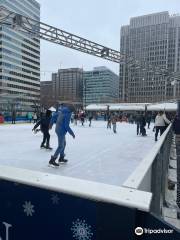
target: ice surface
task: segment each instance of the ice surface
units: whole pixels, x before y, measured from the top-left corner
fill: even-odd
[[[87,121],[84,127],[79,124],[78,126],[71,125],[71,126],[76,136],[75,140],[67,134],[66,158],[69,160],[67,164],[62,165],[58,168],[52,168],[48,166],[48,161],[55,150],[57,145],[57,138],[53,128],[50,132],[51,134],[51,146],[53,147],[53,151],[42,149],[40,149],[40,144],[42,140],[42,134],[40,133],[35,134],[30,130],[33,128],[33,124],[0,125],[0,165],[5,165],[34,170],[65,176],[67,176],[114,185],[122,185],[143,158],[151,149],[154,144],[154,134],[151,129],[147,131],[148,136],[146,137],[136,136],[136,124],[120,123],[117,124],[117,134],[114,134],[112,130],[106,128],[106,122],[102,121],[92,121],[92,127],[89,127]]]

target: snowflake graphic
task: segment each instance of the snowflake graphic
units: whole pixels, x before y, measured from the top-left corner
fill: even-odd
[[[73,232],[73,238],[75,238],[77,240],[90,240],[93,238],[91,238],[93,234],[91,230],[91,226],[89,224],[88,226],[85,220],[83,220],[77,219],[76,221],[72,223],[71,231]]]
[[[51,198],[53,204],[57,204],[55,205],[59,204],[59,200],[60,200],[57,194],[53,194]]]
[[[27,216],[32,216],[35,211],[33,208],[34,208],[34,204],[33,206],[30,201],[28,203],[26,200],[24,206],[23,204],[24,212],[25,212]]]

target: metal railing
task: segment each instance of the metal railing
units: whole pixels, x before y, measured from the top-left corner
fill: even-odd
[[[152,193],[152,200],[151,204],[150,211],[160,217],[162,212],[162,207],[165,202],[165,189],[167,188],[168,174],[168,167],[169,163],[170,151],[172,140],[172,124],[166,130],[158,141],[153,148],[127,180],[122,186],[138,190],[147,191]]]

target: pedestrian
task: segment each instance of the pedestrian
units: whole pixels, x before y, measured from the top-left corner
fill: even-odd
[[[146,117],[146,121],[148,125],[148,129],[150,129],[151,118],[151,114],[148,114],[147,119]]]
[[[82,112],[80,116],[80,118],[82,126],[84,126],[85,116],[84,112]]]
[[[116,133],[116,125],[117,119],[115,115],[113,115],[111,119],[112,124],[113,128],[113,132]]]
[[[12,124],[15,124],[16,122],[16,111],[14,109],[12,112]]]
[[[78,114],[76,113],[75,112],[74,119],[74,124],[77,125],[78,118]]]
[[[59,111],[54,114],[51,119],[50,124],[50,128],[52,128],[53,124],[56,123],[56,126],[55,131],[57,135],[58,139],[58,146],[53,156],[51,156],[51,158],[49,162],[50,165],[59,166],[59,164],[60,163],[65,163],[68,161],[68,160],[64,158],[65,156],[64,150],[65,150],[66,145],[66,141],[65,136],[67,133],[68,132],[74,139],[75,137],[75,135],[69,125],[70,124],[71,112],[68,107],[62,106],[59,110]],[[58,157],[59,155],[59,163],[56,162],[56,160]]]
[[[159,131],[160,131],[160,135],[162,135],[165,130],[166,126],[166,122],[168,124],[170,124],[170,122],[166,117],[165,112],[164,114],[161,110],[160,113],[159,111],[155,119],[155,141],[157,141],[157,139]]]
[[[136,123],[137,129],[136,127],[137,131],[137,135],[140,135],[140,127],[141,119],[141,115],[139,114],[137,114],[136,119]]]
[[[140,119],[140,132],[142,136],[147,136],[145,127],[146,125],[145,113],[143,114],[141,114]]]
[[[32,120],[32,114],[33,113],[29,112],[27,114],[27,119],[31,124]]]
[[[111,115],[108,115],[107,118],[107,129],[110,128],[111,130]]]
[[[50,140],[49,127],[52,114],[53,113],[49,110],[47,110],[45,116],[42,115],[40,119],[35,125],[32,130],[33,132],[34,130],[36,134],[36,129],[37,129],[39,125],[41,130],[41,131],[43,134],[43,140],[40,146],[42,148],[44,148],[52,150],[52,148],[50,146]]]
[[[38,118],[37,115],[37,113],[35,111],[33,114],[33,119],[34,123],[36,123]]]
[[[89,127],[91,127],[91,124],[93,117],[91,114],[89,117]]]
[[[74,115],[75,117],[74,111],[71,115],[71,124],[73,124],[74,120]]]

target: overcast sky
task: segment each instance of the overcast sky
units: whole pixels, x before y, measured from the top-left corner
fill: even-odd
[[[61,29],[96,42],[119,51],[120,45],[120,26],[129,24],[130,17],[133,17],[163,11],[169,11],[170,15],[180,12],[180,0],[64,0],[37,0],[41,5],[41,21],[48,24]],[[41,71],[46,71],[41,73],[41,80],[51,80],[51,73],[56,72],[58,68],[82,67],[86,70],[91,70],[97,66],[106,66],[118,74],[119,67],[117,63],[112,63],[102,59],[95,57],[58,45],[41,40]]]

